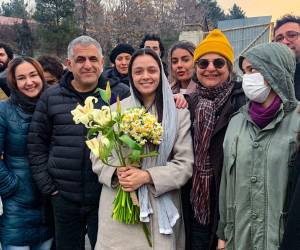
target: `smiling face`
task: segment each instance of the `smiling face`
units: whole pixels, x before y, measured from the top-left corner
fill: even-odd
[[[33,98],[39,95],[43,87],[43,82],[36,69],[31,63],[27,62],[23,62],[16,67],[15,73],[15,77],[18,90],[25,95],[29,97]]]
[[[115,66],[118,72],[122,75],[127,75],[128,73],[128,67],[131,57],[131,55],[127,53],[120,53],[116,58],[115,62]]]
[[[193,57],[190,53],[190,52],[184,49],[178,48],[172,52],[171,59],[171,65],[172,75],[176,80],[177,81],[181,82],[182,81],[189,81],[191,80],[194,69],[193,62]]]
[[[229,77],[230,71],[229,73],[229,68],[227,63],[226,62],[222,68],[216,68],[214,65],[213,61],[217,59],[226,60],[225,58],[218,54],[212,53],[208,53],[199,58],[198,60],[204,59],[209,61],[207,68],[202,69],[196,64],[195,68],[196,72],[197,78],[202,85],[207,88],[212,88],[217,87],[224,83]]]
[[[67,59],[67,64],[69,71],[73,72],[74,79],[72,82],[73,87],[80,92],[87,92],[93,90],[97,86],[99,78],[103,70],[103,58],[96,46],[91,44],[91,45],[86,46],[78,44],[73,47],[73,53],[72,57]]]
[[[154,58],[152,56],[148,55],[141,55],[136,57],[132,65],[132,78],[134,86],[144,99],[149,99],[153,100],[155,99],[156,91],[159,85],[160,81],[160,68],[158,64]]]

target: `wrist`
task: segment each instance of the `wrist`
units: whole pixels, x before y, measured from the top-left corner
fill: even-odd
[[[148,171],[144,171],[144,184],[148,184],[152,183],[152,179],[150,173]]]

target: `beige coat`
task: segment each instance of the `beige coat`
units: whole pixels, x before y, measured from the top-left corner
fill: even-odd
[[[191,123],[189,113],[187,109],[178,110],[177,129],[177,136],[174,144],[172,153],[166,166],[156,166],[148,169],[154,184],[148,186],[150,201],[154,211],[150,219],[150,223],[147,223],[151,234],[151,240],[153,245],[152,249],[157,250],[184,250],[185,242],[185,238],[184,225],[182,217],[179,218],[176,224],[173,228],[174,232],[172,235],[164,235],[159,233],[156,205],[156,198],[168,192],[170,193],[173,201],[181,217],[182,214],[180,189],[192,175],[192,167],[194,159],[192,141],[190,130]],[[112,188],[112,177],[116,168],[106,166],[99,160],[92,156],[93,170],[99,177],[99,182],[103,184],[99,207],[99,221],[97,242],[95,249],[98,250],[144,250],[151,249],[148,244],[140,224],[136,225],[126,225],[113,220],[111,216],[113,208],[113,201],[116,193],[116,189]],[[128,98],[122,101],[122,108],[123,110],[130,106],[131,99]]]

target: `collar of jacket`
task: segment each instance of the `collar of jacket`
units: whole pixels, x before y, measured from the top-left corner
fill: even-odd
[[[259,129],[261,131],[271,130],[279,123],[283,120],[286,113],[284,109],[284,106],[282,102],[281,105],[279,109],[276,114],[276,116],[267,126],[262,129],[259,128],[252,120],[249,113],[249,108],[250,102],[249,102],[241,108],[241,112],[247,120],[249,122]]]
[[[74,96],[75,95],[81,97],[78,93],[74,88],[71,83],[74,78],[72,72],[68,71],[63,75],[63,76],[59,83],[62,88],[66,90],[66,91],[63,92],[67,95],[71,95],[70,94]],[[107,88],[106,87],[106,80],[101,74],[98,80],[98,83],[97,87],[103,89]],[[97,96],[99,95],[97,91],[97,94],[94,95]]]

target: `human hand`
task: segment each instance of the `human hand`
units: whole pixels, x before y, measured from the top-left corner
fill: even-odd
[[[217,250],[225,250],[226,242],[226,241],[219,239],[218,241]]]
[[[179,93],[180,94],[175,94],[173,95],[176,107],[176,108],[181,109],[187,108],[188,107],[188,103],[183,95]]]
[[[152,182],[150,174],[146,171],[132,166],[125,166],[127,167],[118,168],[117,174],[119,181],[120,185],[121,185],[123,190],[127,192],[131,192],[136,190],[141,186]]]

